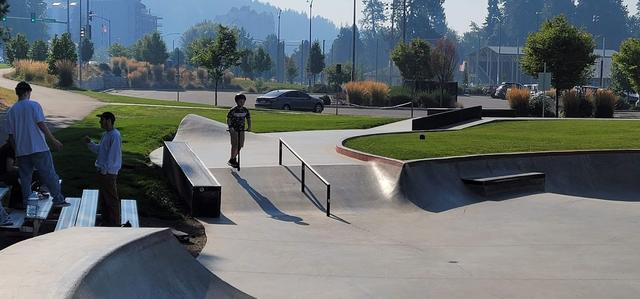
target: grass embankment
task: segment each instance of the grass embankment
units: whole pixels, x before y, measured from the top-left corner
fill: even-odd
[[[0,69],[7,69],[12,67],[8,64],[0,64]]]
[[[373,136],[352,139],[347,142],[346,146],[360,151],[401,160],[407,160],[454,156],[500,153],[551,151],[570,150],[625,149],[640,149],[640,140],[636,137],[640,135],[640,121],[594,120],[559,120],[557,121],[508,121],[489,124],[458,131],[426,133],[426,140],[419,140],[420,133],[397,134]]]
[[[17,101],[17,97],[15,93],[15,91],[9,89],[3,88],[0,87],[0,109],[5,109],[7,108]]]

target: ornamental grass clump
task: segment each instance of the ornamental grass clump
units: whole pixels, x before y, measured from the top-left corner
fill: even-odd
[[[613,118],[614,112],[616,105],[619,100],[618,96],[615,95],[613,91],[601,89],[595,93],[594,97],[594,106],[595,110],[594,115],[597,118]]]
[[[358,105],[363,105],[384,106],[388,104],[390,89],[386,84],[380,82],[370,81],[360,81],[356,82],[350,82],[344,85],[344,89],[346,92],[350,103]]]
[[[74,80],[75,69],[76,63],[68,60],[60,60],[55,62],[55,65],[58,71],[57,76],[57,81],[56,86],[63,88],[68,88],[73,86]]]
[[[347,99],[349,103],[356,105],[368,105],[367,92],[364,86],[359,82],[349,82],[344,85],[344,89],[347,95]]]
[[[18,60],[14,62],[14,66],[16,73],[16,77],[22,80],[30,82],[43,82],[48,81],[46,76],[50,76],[48,72],[48,64],[45,62],[36,61],[32,60]]]
[[[594,104],[594,94],[591,92],[583,93],[579,93],[575,90],[571,90],[564,93],[561,98],[563,106],[564,117],[575,118],[588,118],[593,116]]]
[[[516,116],[528,116],[529,110],[529,101],[531,96],[529,90],[524,88],[511,88],[507,93],[506,97],[510,107],[516,111]]]

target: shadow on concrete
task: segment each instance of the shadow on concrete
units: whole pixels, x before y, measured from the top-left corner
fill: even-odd
[[[236,179],[239,185],[244,189],[261,208],[267,214],[273,219],[285,222],[291,222],[300,225],[310,225],[304,222],[302,218],[292,215],[287,214],[277,208],[268,198],[264,196],[256,190],[244,179],[236,172],[232,172],[232,176]]]
[[[224,215],[224,213],[221,213],[219,218],[199,218],[197,219],[208,224],[225,225],[237,225],[236,223],[229,218]]]
[[[315,195],[313,191],[309,188],[307,183],[307,186],[305,186],[305,191],[304,193],[307,198],[313,205],[321,211],[326,213],[326,209]],[[302,184],[301,178],[288,166],[283,166],[296,180]]]

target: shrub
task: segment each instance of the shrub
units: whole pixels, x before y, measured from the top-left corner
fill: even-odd
[[[412,101],[412,94],[411,90],[405,87],[394,87],[390,89],[389,98],[389,105],[392,106],[403,104]]]
[[[615,106],[619,99],[612,91],[600,89],[595,94],[593,98],[594,99],[593,103],[595,112],[594,113],[595,118],[613,118]]]
[[[528,115],[536,117],[541,117],[542,115],[543,103],[545,108],[544,117],[555,117],[555,112],[554,110],[555,102],[554,98],[542,94],[530,98],[528,108]]]
[[[128,77],[130,86],[136,88],[145,88],[149,86],[149,80],[148,71],[147,73],[143,67],[139,69],[129,73]]]
[[[226,71],[223,76],[222,81],[224,86],[230,86],[232,81],[235,77],[234,73],[230,71]]]
[[[112,70],[110,66],[108,64],[104,63],[100,63],[98,66],[98,69],[103,73],[108,73],[112,72]]]
[[[516,111],[516,116],[527,116],[529,112],[529,108],[530,92],[528,89],[520,88],[511,88],[507,93],[506,97],[510,107]]]
[[[48,73],[48,64],[44,62],[35,61],[31,60],[18,60],[14,62],[14,67],[16,71],[16,77],[26,81],[45,82],[47,78],[46,77],[50,76]]]
[[[348,98],[349,103],[357,105],[368,105],[367,98],[367,92],[364,86],[359,82],[349,82],[344,85],[344,89],[347,95],[347,100]]]
[[[166,79],[165,77],[166,81],[167,82],[171,84],[174,85],[176,84],[176,76],[177,72],[175,68],[168,68],[166,70],[165,68]]]
[[[58,60],[55,64],[57,71],[57,87],[68,88],[72,86],[74,82],[75,64],[74,62],[67,60]]]
[[[580,94],[574,90],[565,92],[562,96],[563,110],[565,117],[572,117],[576,118],[585,117],[591,117],[593,114],[593,93],[589,92],[585,94]]]
[[[379,82],[375,82],[369,81],[370,82],[365,82],[367,91],[370,98],[371,105],[376,106],[384,106],[388,104],[388,98],[390,91],[390,89],[387,84]]]
[[[157,84],[161,85],[164,81],[164,65],[151,65],[151,72],[153,76],[153,81]]]

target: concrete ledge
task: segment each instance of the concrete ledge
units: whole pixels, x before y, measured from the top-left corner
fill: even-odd
[[[185,251],[167,229],[72,228],[18,243],[0,252],[0,269],[4,270],[0,284],[0,289],[5,297],[12,298],[203,298],[220,297],[245,298],[250,297],[230,286],[207,270]]]
[[[355,159],[367,162],[377,162],[398,167],[402,167],[405,162],[403,161],[385,157],[371,154],[351,149],[341,145],[336,145],[336,152],[345,156]]]

